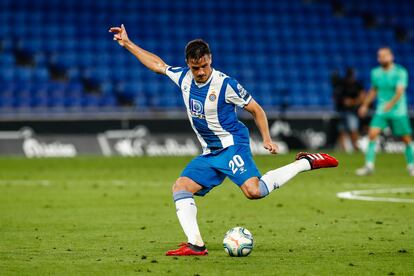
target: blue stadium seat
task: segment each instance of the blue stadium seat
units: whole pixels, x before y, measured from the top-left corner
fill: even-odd
[[[365,86],[369,86],[369,71],[376,63],[375,51],[378,47],[387,44],[395,49],[397,61],[406,66],[409,72],[414,72],[414,47],[412,42],[414,38],[414,2],[381,0],[372,2],[356,0],[341,0],[348,14],[358,15],[369,12],[375,15],[381,27],[370,29],[364,28],[364,22],[360,16],[335,17],[329,1],[303,1],[299,0],[283,1],[209,1],[204,3],[205,9],[199,10],[197,3],[182,0],[138,1],[96,1],[92,0],[74,1],[22,0],[8,2],[0,12],[0,82],[5,83],[27,83],[30,87],[29,92],[14,93],[20,87],[16,85],[0,95],[1,106],[27,107],[32,106],[68,107],[72,108],[105,106],[112,107],[118,105],[117,97],[126,97],[139,108],[169,109],[182,107],[181,96],[177,87],[164,77],[158,77],[147,70],[132,56],[117,45],[107,31],[108,27],[122,23],[128,27],[129,36],[141,46],[159,55],[169,64],[176,66],[185,66],[183,52],[186,41],[200,36],[209,41],[213,51],[215,68],[237,79],[267,108],[278,108],[287,100],[292,107],[302,107],[311,106],[332,107],[330,80],[330,72],[350,66],[356,67]],[[51,64],[66,74],[68,84],[64,87],[56,87],[51,78],[55,77],[48,68]],[[412,39],[406,43],[401,43],[395,38],[393,29],[396,25],[403,27]],[[17,50],[31,56],[35,67],[20,67],[21,59]],[[101,95],[97,96],[85,93],[82,82],[89,82],[98,87]],[[414,86],[409,86],[408,94],[409,102],[413,103]],[[210,23],[208,28],[201,28],[201,17]]]

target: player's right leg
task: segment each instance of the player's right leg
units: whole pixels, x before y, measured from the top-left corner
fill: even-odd
[[[369,141],[367,149],[365,155],[365,165],[362,167],[356,170],[356,174],[359,176],[364,176],[369,175],[373,173],[375,168],[376,144],[376,141],[378,136],[381,132],[382,127],[373,127],[371,126],[369,130]]]

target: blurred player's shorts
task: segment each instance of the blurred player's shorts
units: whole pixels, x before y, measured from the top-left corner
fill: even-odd
[[[412,134],[412,130],[410,124],[409,117],[407,116],[398,116],[382,114],[375,114],[370,124],[370,127],[384,129],[389,126],[391,126],[394,135],[398,137],[399,137]]]
[[[349,111],[343,111],[339,113],[340,118],[339,119],[338,127],[338,131],[343,132],[354,132],[359,130],[359,124],[360,126],[359,118],[356,113],[357,112]]]

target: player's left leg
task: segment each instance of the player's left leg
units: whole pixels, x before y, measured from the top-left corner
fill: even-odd
[[[254,177],[247,179],[240,187],[248,199],[259,199],[266,196],[275,189],[279,188],[297,175],[298,173],[315,169],[332,167],[336,167],[338,165],[338,161],[333,157],[327,154],[321,153],[312,154],[308,153],[299,153],[296,157],[296,161],[277,169],[268,172],[260,178]]]
[[[197,220],[197,208],[194,199],[194,195],[203,196],[216,186],[223,182],[225,175],[223,175],[211,166],[209,156],[198,156],[189,163],[178,178],[173,186],[173,196],[176,208],[177,217],[184,232],[187,237],[187,243],[182,243],[178,249],[168,251],[165,255],[172,256],[205,255],[208,253],[201,236]]]
[[[413,144],[411,135],[412,131],[410,123],[409,118],[408,116],[398,116],[394,118],[392,118],[391,123],[393,131],[393,132],[396,136],[401,137],[402,140],[405,144],[405,156],[407,163],[407,169],[410,175],[414,177],[414,146]]]
[[[402,140],[405,144],[405,156],[407,163],[407,169],[410,175],[410,176],[414,176],[414,145],[412,141],[412,139],[410,135],[406,135],[401,137]]]

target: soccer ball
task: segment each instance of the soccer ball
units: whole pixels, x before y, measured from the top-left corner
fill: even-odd
[[[230,256],[239,257],[248,256],[251,252],[253,248],[254,240],[253,242],[253,237],[250,231],[244,228],[240,227],[234,227],[227,232],[224,237],[223,244],[224,249],[226,253]]]

